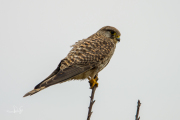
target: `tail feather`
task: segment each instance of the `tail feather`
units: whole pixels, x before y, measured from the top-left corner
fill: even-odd
[[[43,87],[37,88],[39,89],[34,89],[31,91],[25,94],[23,97],[30,96],[46,88],[44,85]]]
[[[54,72],[52,74],[40,83],[38,85],[37,84],[33,90],[25,94],[23,97],[29,96],[34,94],[52,85],[54,85],[58,83],[62,83],[77,75],[87,71],[88,70],[92,68],[92,67],[90,64],[89,66],[81,67],[76,66],[72,66],[67,68],[62,71],[59,70],[59,67],[56,68],[58,69],[54,70]]]

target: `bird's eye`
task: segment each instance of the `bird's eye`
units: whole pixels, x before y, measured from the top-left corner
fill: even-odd
[[[113,31],[111,31],[111,34],[113,35],[117,34]]]

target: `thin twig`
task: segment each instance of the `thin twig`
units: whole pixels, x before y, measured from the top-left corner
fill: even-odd
[[[97,85],[95,85],[92,89],[92,90],[90,98],[90,104],[88,108],[89,109],[88,112],[87,120],[90,120],[90,118],[92,114],[92,107],[95,101],[94,98],[95,91],[97,87]],[[98,81],[98,80],[99,79],[95,80]]]
[[[140,106],[141,106],[140,100],[138,100],[137,107],[137,111],[135,116],[135,120],[140,120],[140,117],[138,117],[139,115]]]

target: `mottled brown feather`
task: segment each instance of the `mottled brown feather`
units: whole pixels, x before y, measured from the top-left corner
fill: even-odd
[[[86,39],[80,40],[73,45],[71,46],[73,47],[67,56],[62,60],[61,61],[57,68],[53,71],[53,73],[40,83],[31,91],[24,95],[24,97],[38,92],[43,89],[55,84],[64,82],[69,80],[76,79],[94,78],[94,76],[98,74],[109,62],[115,50],[117,41],[115,37],[121,35],[119,31],[115,28],[110,26],[106,26],[97,31],[97,32]],[[116,36],[111,36],[110,32],[107,31],[114,31],[116,34]]]

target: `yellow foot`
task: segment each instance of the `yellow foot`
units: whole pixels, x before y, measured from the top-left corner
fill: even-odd
[[[98,88],[98,84],[97,81],[98,77],[93,78],[95,79],[89,79],[88,77],[89,81],[91,87],[89,88],[92,89],[96,84]]]

